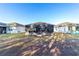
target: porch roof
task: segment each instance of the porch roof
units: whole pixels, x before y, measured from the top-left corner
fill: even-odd
[[[0,27],[7,27],[7,24],[5,23],[0,22]]]

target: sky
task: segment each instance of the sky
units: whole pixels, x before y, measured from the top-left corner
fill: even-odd
[[[0,22],[8,23],[13,22],[15,22],[23,24],[28,24],[36,22],[44,22],[52,24],[56,24],[64,22],[68,22],[79,23],[78,20],[79,22],[79,4],[77,3],[69,3],[71,4],[67,3],[12,3],[14,4],[10,3],[0,3]]]

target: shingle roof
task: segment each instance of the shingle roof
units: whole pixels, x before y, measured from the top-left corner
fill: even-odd
[[[75,23],[65,22],[63,23],[61,23],[54,26],[58,27],[69,26],[76,26],[76,24]]]
[[[8,25],[5,23],[0,22],[0,26],[6,27]]]
[[[25,25],[14,22],[7,24],[10,26],[21,26],[25,27]]]

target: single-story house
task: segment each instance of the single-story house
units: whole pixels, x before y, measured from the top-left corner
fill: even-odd
[[[42,22],[39,22],[25,25],[20,24],[15,22],[7,24],[5,23],[1,23],[0,21],[0,34],[9,33],[17,33],[26,32],[28,34],[35,35],[39,35],[37,34],[41,35],[45,35],[49,34],[53,32],[58,32],[69,33],[73,34],[71,33],[76,34],[78,33],[79,35],[79,24],[74,23],[66,22],[60,24],[54,25]]]
[[[65,22],[54,26],[54,31],[57,32],[70,33],[78,33],[79,31],[79,24],[73,23]]]
[[[25,26],[26,28],[26,33],[33,35],[38,35],[36,34],[43,35],[44,35],[52,33],[54,30],[54,25],[46,23],[40,22],[35,23],[29,24]]]
[[[11,23],[8,24],[8,29],[7,33],[18,33],[25,32],[25,25],[20,24],[15,22]]]

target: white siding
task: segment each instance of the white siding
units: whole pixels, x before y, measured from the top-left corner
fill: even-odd
[[[60,32],[67,33],[68,31],[68,27],[66,26],[64,27],[54,27],[54,32]]]
[[[17,32],[25,32],[25,27],[19,26],[20,27],[15,27],[17,28]]]
[[[73,31],[76,31],[76,26],[74,26],[72,27]]]
[[[17,27],[10,27],[7,29],[7,33],[18,33],[25,32],[25,27],[19,26]]]

